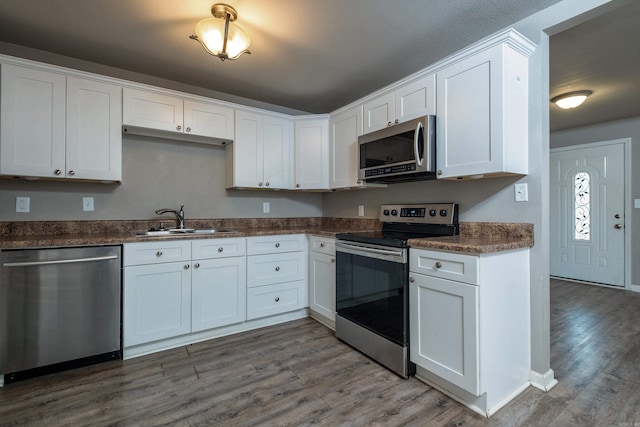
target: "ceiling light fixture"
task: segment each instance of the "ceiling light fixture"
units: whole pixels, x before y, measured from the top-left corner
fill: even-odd
[[[577,107],[581,105],[592,93],[592,91],[586,90],[579,91],[574,91],[559,95],[551,99],[551,102],[555,103],[559,107],[563,109],[572,109]]]
[[[227,59],[234,60],[241,56],[244,53],[252,53],[248,50],[250,43],[250,37],[243,29],[234,23],[238,15],[236,10],[227,4],[217,3],[212,6],[211,11],[213,18],[204,19],[197,23],[195,29],[195,34],[190,36],[191,39],[196,40],[201,43],[205,50],[212,55],[218,57],[223,61]]]

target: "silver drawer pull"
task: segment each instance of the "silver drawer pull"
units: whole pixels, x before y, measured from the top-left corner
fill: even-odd
[[[275,302],[279,302],[280,298],[278,297],[276,297],[275,300]]]
[[[278,266],[276,266],[275,269],[275,271],[280,271],[280,267]]]
[[[413,277],[409,277],[409,281],[410,283],[414,283],[415,282],[415,278]]]
[[[331,263],[335,263],[336,261],[336,259],[335,258],[331,258]]]
[[[322,248],[326,245],[322,242],[320,244],[321,249]]]
[[[438,269],[442,267],[441,261],[440,263],[439,261],[435,263],[435,268],[439,268]]]
[[[280,246],[280,243],[276,243],[275,246],[277,248],[281,247]]]
[[[163,252],[161,251],[157,251],[156,254],[157,257],[159,257],[163,255]]]
[[[197,262],[194,266],[194,268],[199,268],[200,266],[199,262],[198,264]]]
[[[218,250],[219,253],[222,253],[224,249],[223,247],[219,247]]]
[[[184,267],[185,270],[188,270],[190,268],[189,264],[185,264]]]

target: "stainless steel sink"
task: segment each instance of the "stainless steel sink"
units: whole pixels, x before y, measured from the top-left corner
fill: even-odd
[[[135,233],[139,237],[150,237],[159,236],[178,235],[185,234],[183,235],[198,234],[210,234],[227,233],[231,233],[235,232],[234,230],[220,229],[198,229],[186,228],[184,229],[175,229],[155,230],[151,230]]]

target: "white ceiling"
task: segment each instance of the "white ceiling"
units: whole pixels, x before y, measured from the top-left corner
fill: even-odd
[[[227,0],[238,12],[238,22],[252,37],[251,55],[243,55],[236,61],[222,61],[207,54],[198,43],[188,38],[198,21],[210,16],[212,0],[1,0],[0,5],[0,43],[23,46],[268,103],[290,109],[315,113],[329,112],[423,68],[476,41],[561,0],[401,0]],[[640,49],[637,26],[640,1],[636,1],[632,13],[622,12],[581,25],[552,38],[552,95],[568,90],[591,89],[595,94],[571,116],[552,107],[551,126],[557,129],[583,124],[575,116],[593,109],[598,117],[605,117],[598,105],[608,94],[638,99],[637,87],[628,78],[639,69]],[[607,115],[616,116],[616,102],[605,105]],[[635,31],[630,44],[627,36],[612,35],[617,31]],[[620,42],[604,42],[608,37],[623,38]],[[606,60],[598,60],[599,54],[608,55]],[[571,63],[572,56],[581,61]],[[640,111],[636,111],[627,115],[640,115]]]

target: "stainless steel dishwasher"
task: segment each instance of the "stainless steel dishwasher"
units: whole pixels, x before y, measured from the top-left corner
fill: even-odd
[[[27,250],[8,250],[0,252],[0,382],[6,382],[47,372],[120,357],[121,349],[121,246],[102,246],[97,247],[63,248]]]

